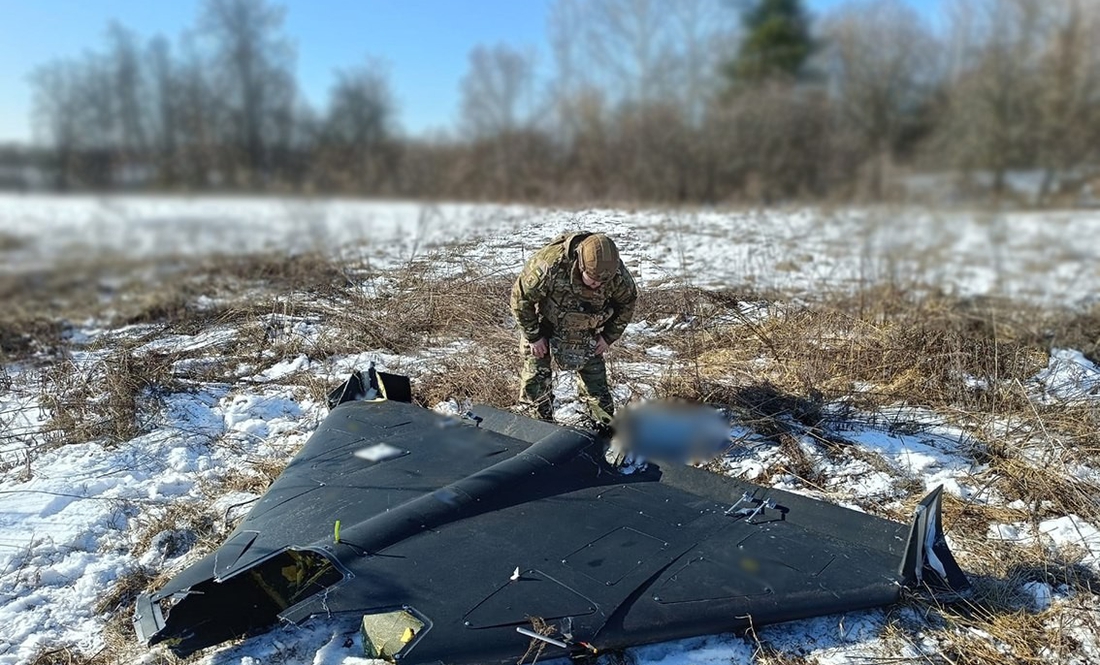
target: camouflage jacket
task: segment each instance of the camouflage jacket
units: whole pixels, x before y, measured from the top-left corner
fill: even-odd
[[[619,339],[633,316],[637,292],[633,278],[621,260],[616,275],[598,289],[590,289],[583,283],[576,262],[576,246],[588,233],[575,233],[560,236],[536,253],[528,260],[512,288],[510,304],[518,325],[527,341],[533,342],[542,337],[574,341],[593,338],[599,332],[609,344]]]

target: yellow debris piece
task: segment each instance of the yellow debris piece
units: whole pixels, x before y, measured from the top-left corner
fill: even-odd
[[[302,577],[302,570],[299,563],[294,565],[289,565],[281,568],[281,573],[284,579],[285,579],[292,584],[300,584]]]
[[[377,658],[393,660],[395,655],[415,639],[424,626],[423,622],[407,610],[398,610],[384,613],[365,615],[362,621],[361,632],[363,639],[364,655],[368,658]]]

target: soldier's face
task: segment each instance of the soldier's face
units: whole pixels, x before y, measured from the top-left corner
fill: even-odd
[[[586,271],[582,271],[581,276],[582,276],[582,280],[587,287],[594,290],[599,288],[602,286],[602,282],[589,275]]]

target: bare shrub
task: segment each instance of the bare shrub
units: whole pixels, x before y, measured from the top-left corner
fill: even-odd
[[[501,349],[488,349],[480,348],[475,352],[443,357],[432,364],[432,368],[420,378],[413,397],[428,407],[453,398],[462,406],[467,402],[493,405],[499,407],[505,407],[515,403],[517,397],[519,357],[516,343],[511,349],[511,353],[506,353]],[[515,368],[509,372],[502,368]]]
[[[352,284],[347,265],[338,259],[314,251],[289,256],[279,253],[266,253],[237,256],[216,257],[205,261],[190,270],[191,277],[203,276],[207,285],[222,288],[237,283],[247,286],[261,285],[274,293],[293,291],[314,294],[329,295]]]
[[[147,430],[148,423],[141,421],[143,403],[155,398],[157,394],[171,384],[170,357],[136,356],[126,348],[108,355],[84,370],[69,362],[58,363],[48,370],[41,400],[52,416],[44,429],[51,433],[54,441],[59,444],[102,439],[112,444],[127,441]]]
[[[329,343],[328,352],[349,352],[372,348],[382,348],[398,353],[465,338],[477,343],[495,335],[505,328],[510,312],[508,308],[508,297],[511,281],[503,278],[472,276],[433,278],[410,267],[400,272],[390,273],[392,283],[383,289],[352,295],[340,310],[332,313],[330,319],[338,334]]]

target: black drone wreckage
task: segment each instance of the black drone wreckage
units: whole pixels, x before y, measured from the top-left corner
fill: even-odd
[[[904,586],[961,590],[969,584],[942,539],[938,488],[918,505],[912,524],[905,525],[775,489],[761,487],[682,464],[651,465],[625,476],[605,462],[606,439],[589,431],[540,422],[489,407],[479,407],[459,420],[411,404],[408,379],[371,370],[366,380],[356,373],[330,400],[335,408],[221,548],[181,572],[159,591],[139,597],[133,624],[143,643],[164,643],[179,656],[265,628],[279,620],[297,622],[318,614],[351,613],[361,616],[365,655],[407,663],[515,663],[534,645],[542,658],[589,655],[630,646],[890,604],[898,601]]]

